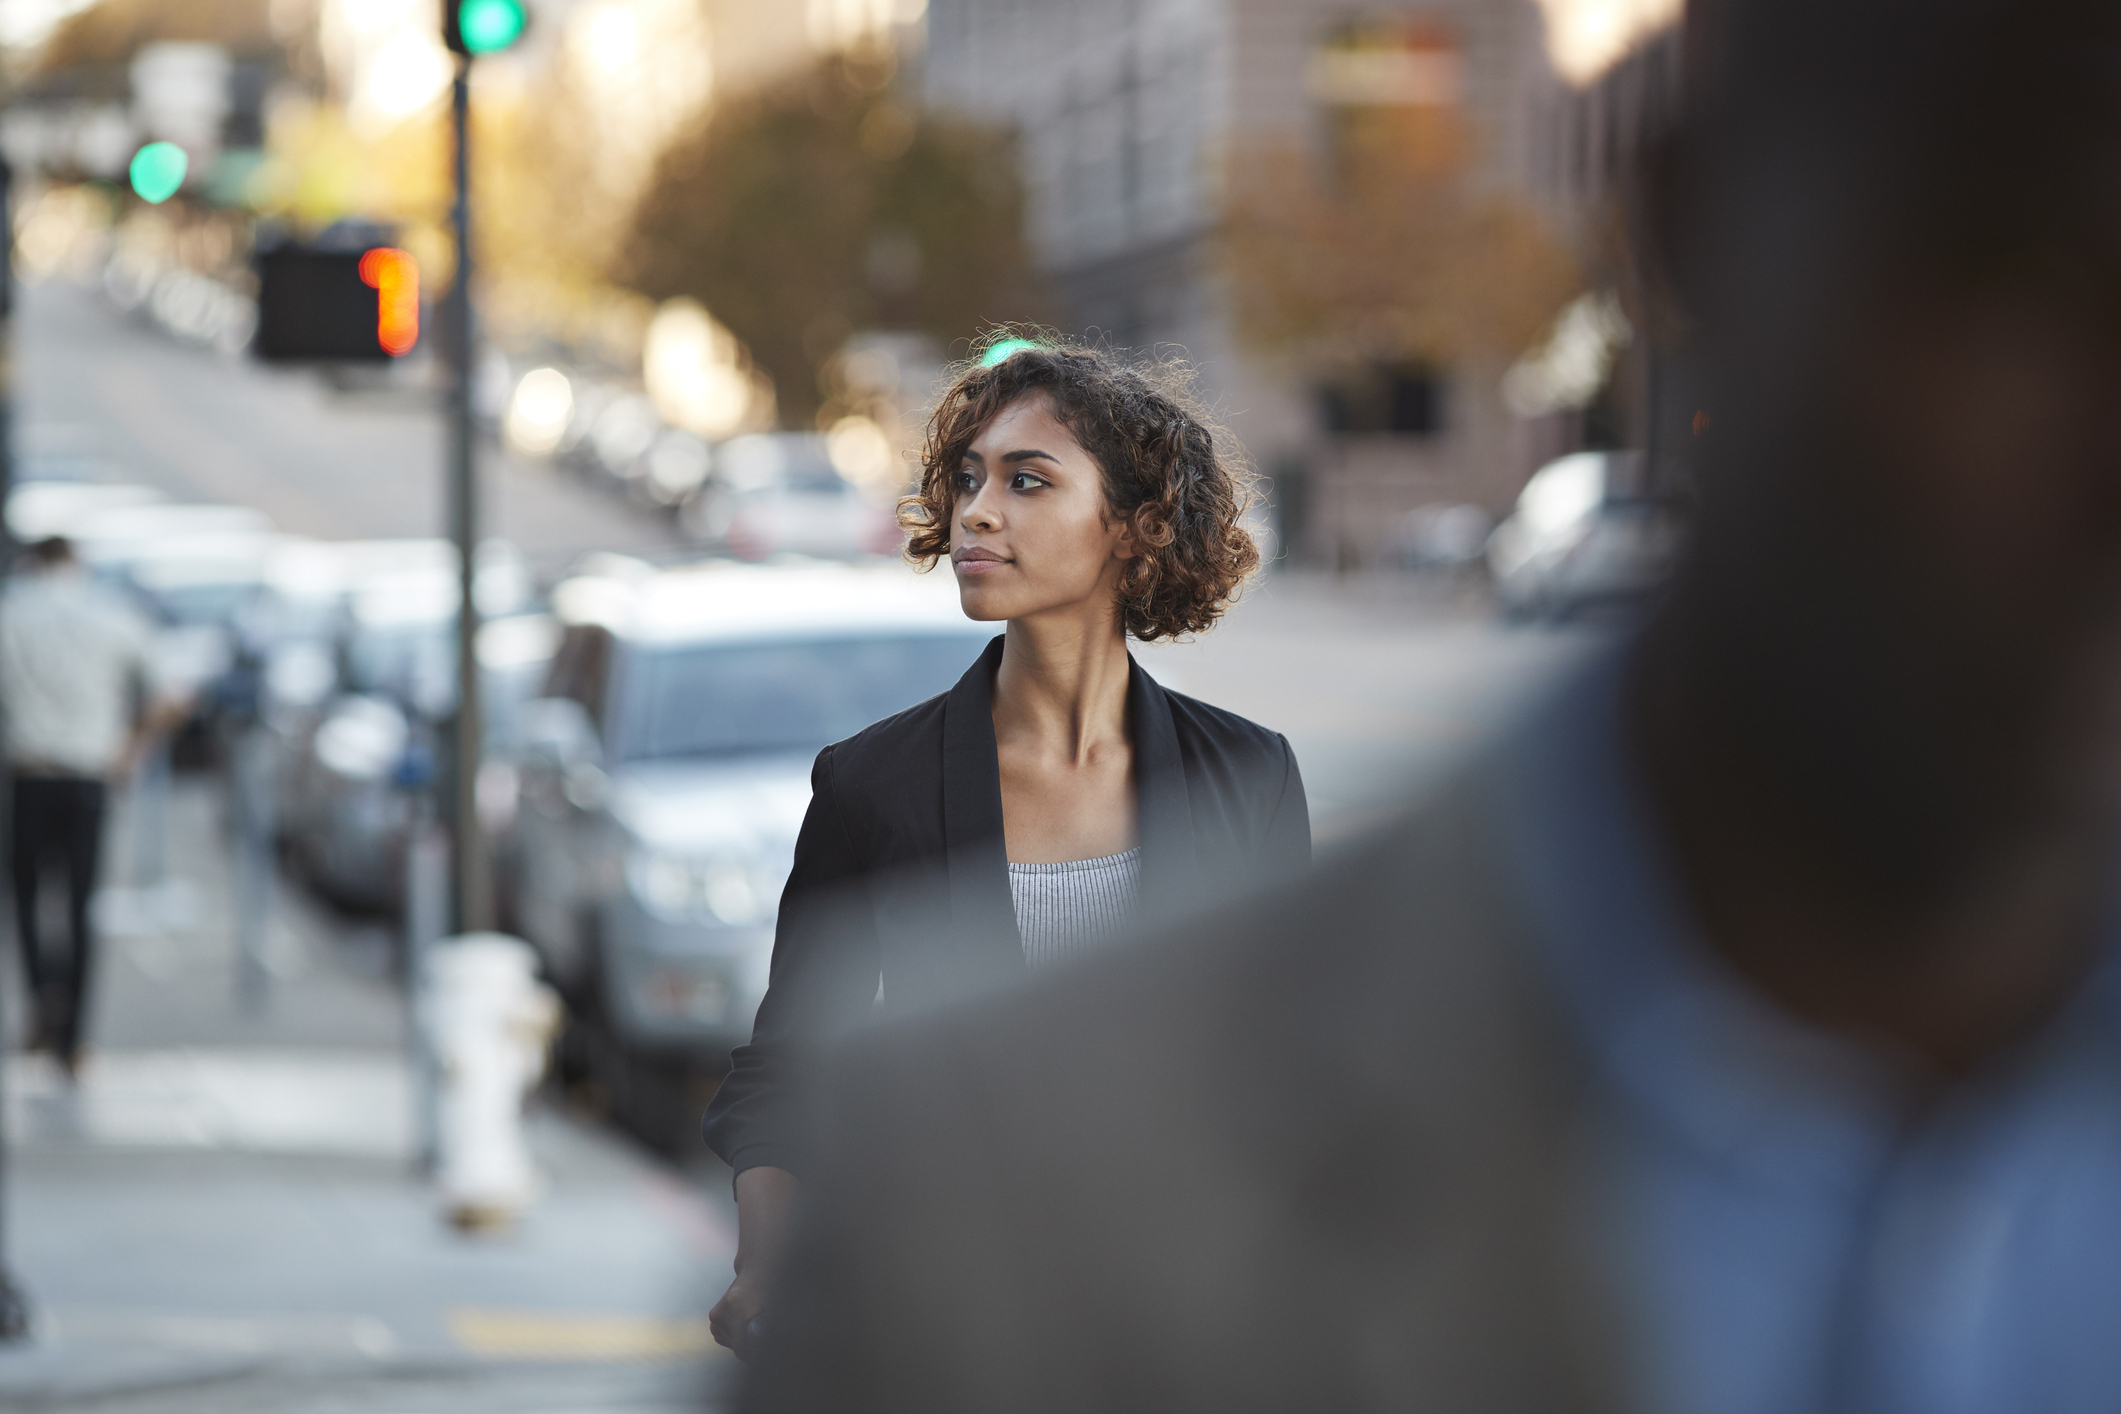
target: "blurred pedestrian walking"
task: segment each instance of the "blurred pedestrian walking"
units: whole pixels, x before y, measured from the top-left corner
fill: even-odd
[[[2121,1377],[2121,629],[2121,9],[2106,0],[1714,0],[1690,12],[1684,127],[1654,163],[1648,235],[1701,398],[1696,524],[1684,568],[1652,622],[1406,819],[1288,888],[1019,994],[854,1045],[820,1089],[835,1149],[817,1175],[751,1409],[952,1411],[1637,1410],[1676,1414],[1836,1411],[2074,1414],[2113,1408]]]
[[[79,1067],[92,967],[90,904],[99,864],[109,788],[125,778],[155,736],[182,713],[152,699],[151,628],[116,592],[92,579],[63,538],[49,538],[31,547],[29,569],[0,592],[0,744],[11,786],[10,867],[18,938],[32,1001],[30,1048],[50,1050],[71,1075]],[[62,939],[45,936],[40,924],[40,891],[49,867],[65,875],[67,930]]]
[[[816,1051],[881,1009],[901,1017],[1072,963],[1131,926],[1303,870],[1311,856],[1308,810],[1295,758],[1281,735],[1159,686],[1127,652],[1127,637],[1149,641],[1208,629],[1257,565],[1235,451],[1189,407],[1173,369],[1136,369],[1101,351],[1035,344],[965,371],[941,400],[931,423],[920,492],[904,509],[916,562],[950,559],[968,617],[1007,625],[954,689],[822,751],[779,918],[769,993],[704,1121],[708,1141],[736,1172],[740,1227],[737,1278],[711,1317],[716,1338],[747,1355],[766,1316],[771,1275],[813,1147],[803,1081]]]

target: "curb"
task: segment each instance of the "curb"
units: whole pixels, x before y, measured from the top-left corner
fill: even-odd
[[[207,1384],[242,1378],[259,1370],[264,1362],[252,1355],[72,1345],[0,1351],[0,1407],[28,1410],[63,1406],[160,1390]]]

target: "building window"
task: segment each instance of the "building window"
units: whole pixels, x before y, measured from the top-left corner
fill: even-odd
[[[1336,434],[1380,434],[1433,435],[1443,430],[1443,380],[1436,370],[1420,364],[1376,363],[1331,379],[1320,387],[1318,397],[1320,417],[1326,431]]]

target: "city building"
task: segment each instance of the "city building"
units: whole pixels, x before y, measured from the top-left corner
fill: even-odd
[[[931,107],[1013,127],[1019,135],[1032,245],[1073,330],[1127,348],[1181,352],[1201,368],[1203,390],[1267,476],[1284,548],[1292,558],[1355,567],[1399,554],[1412,511],[1468,502],[1500,515],[1539,463],[1590,439],[1634,437],[1632,402],[1613,414],[1609,370],[1625,367],[1627,290],[1602,291],[1617,256],[1606,238],[1619,171],[1664,92],[1665,59],[1632,61],[1676,20],[1674,0],[1442,0],[1362,9],[1331,0],[930,0],[924,92]],[[1341,348],[1329,334],[1278,342],[1247,323],[1255,278],[1229,234],[1240,204],[1276,201],[1277,162],[1300,153],[1323,178],[1286,181],[1288,204],[1318,201],[1331,187],[1341,147],[1372,131],[1442,152],[1435,189],[1467,214],[1438,222],[1432,250],[1420,212],[1408,214],[1406,263],[1471,262],[1463,272],[1441,264],[1424,299],[1441,310],[1460,287],[1501,308],[1513,280],[1556,292],[1537,326],[1484,343],[1480,337],[1419,336],[1402,348],[1351,332]],[[1478,247],[1479,221],[1498,221],[1530,255],[1525,276]],[[1540,357],[1591,362],[1594,379],[1541,379]],[[1577,307],[1544,339],[1546,324],[1579,292],[1604,301]],[[1400,257],[1390,248],[1350,254],[1390,268]],[[1513,399],[1503,392],[1513,366],[1531,360]]]

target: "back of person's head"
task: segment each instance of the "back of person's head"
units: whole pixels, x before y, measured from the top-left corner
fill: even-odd
[[[1676,170],[1684,202],[1674,234],[1680,282],[1701,313],[1771,319],[1791,295],[1828,291],[1858,298],[1866,286],[1917,284],[1941,294],[2033,281],[2069,284],[2074,295],[2111,300],[2121,252],[2121,10],[2101,0],[1696,0],[1689,12],[1686,118]]]
[[[2121,651],[2121,425],[2111,409],[2121,374],[2121,8],[2106,0],[1696,0],[1688,18],[1688,91],[1681,128],[1657,170],[1653,229],[1689,332],[1708,428],[1694,450],[1699,497],[1694,549],[1672,604],[1722,716],[1768,764],[1762,775],[1837,840],[1854,871],[1924,889],[1952,876],[1977,836],[2034,817],[2093,807],[2081,733],[2121,685],[2101,664]]]
[[[73,545],[65,537],[53,535],[43,538],[33,543],[29,550],[33,562],[39,569],[48,569],[74,564],[76,559]]]

